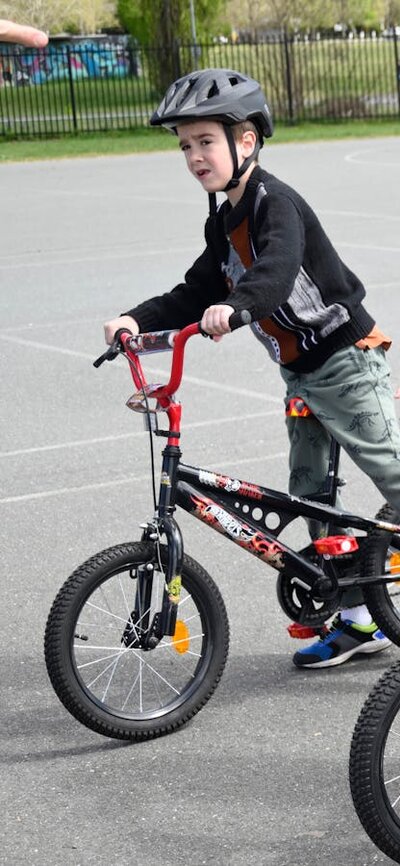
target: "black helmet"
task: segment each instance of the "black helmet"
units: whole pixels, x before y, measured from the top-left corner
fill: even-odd
[[[173,129],[179,122],[208,118],[220,121],[226,126],[250,120],[256,125],[261,139],[272,136],[273,130],[272,120],[266,100],[259,83],[255,80],[242,73],[227,69],[207,69],[192,72],[180,78],[171,85],[161,103],[150,119],[150,124],[154,126],[166,126]]]

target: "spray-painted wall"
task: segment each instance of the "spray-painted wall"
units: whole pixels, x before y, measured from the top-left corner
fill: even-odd
[[[0,85],[21,85],[32,84],[39,85],[47,82],[64,80],[71,75],[74,79],[136,76],[141,74],[140,61],[136,47],[126,35],[95,38],[75,38],[71,40],[51,40],[47,48],[41,51],[18,48],[0,42]]]

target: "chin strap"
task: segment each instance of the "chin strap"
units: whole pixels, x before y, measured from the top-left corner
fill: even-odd
[[[255,159],[256,159],[263,144],[263,140],[258,139],[253,151],[243,162],[239,168],[238,161],[237,152],[235,139],[231,127],[227,124],[223,124],[224,129],[228,143],[233,165],[233,172],[230,180],[223,190],[225,192],[235,188],[239,185],[240,179]],[[217,212],[217,198],[215,193],[208,193],[209,203],[209,216],[215,219]]]
[[[209,217],[214,218],[216,217],[217,213],[217,200],[216,193],[210,193],[208,194],[209,202]]]
[[[223,191],[226,192],[231,189],[235,188],[239,185],[240,179],[247,170],[251,164],[257,157],[262,146],[263,142],[258,139],[258,140],[253,151],[243,162],[239,168],[238,162],[237,152],[235,139],[231,127],[224,123],[224,128],[229,147],[233,165],[233,172],[232,177],[226,186]]]

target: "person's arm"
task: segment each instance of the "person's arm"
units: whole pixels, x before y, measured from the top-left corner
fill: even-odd
[[[0,19],[0,42],[18,43],[28,47],[44,48],[48,42],[48,36],[42,31],[27,25],[21,25],[9,20],[4,19]]]
[[[201,319],[205,309],[212,304],[223,300],[227,297],[228,291],[217,257],[214,253],[209,243],[205,250],[185,275],[185,281],[179,284],[171,291],[145,301],[123,314],[131,316],[137,321],[142,332],[159,329],[182,328],[191,323]]]
[[[126,327],[134,333],[145,332],[156,330],[180,329],[193,322],[201,320],[205,309],[212,303],[224,299],[227,294],[227,287],[215,257],[209,244],[203,253],[185,275],[185,282],[177,285],[174,289],[162,295],[151,298],[124,313],[119,317],[104,324],[106,342],[111,344],[115,333],[120,327]]]
[[[253,322],[270,316],[284,303],[288,300],[298,273],[303,261],[305,244],[305,230],[302,217],[294,203],[287,195],[267,195],[261,204],[256,224],[256,237],[258,257],[240,278],[235,288],[229,296],[229,302],[235,311],[249,310]]]

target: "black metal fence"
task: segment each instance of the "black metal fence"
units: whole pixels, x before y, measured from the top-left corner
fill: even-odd
[[[400,39],[395,28],[385,36],[357,36],[343,38],[301,37],[284,34],[253,42],[216,42],[211,44],[183,45],[175,44],[169,47],[139,46],[122,37],[54,42],[45,50],[22,49],[0,44],[0,136],[48,136],[69,133],[131,128],[145,126],[164,89],[171,80],[195,68],[228,67],[245,72],[260,81],[268,97],[276,123],[294,123],[302,121],[368,118],[400,118]]]

